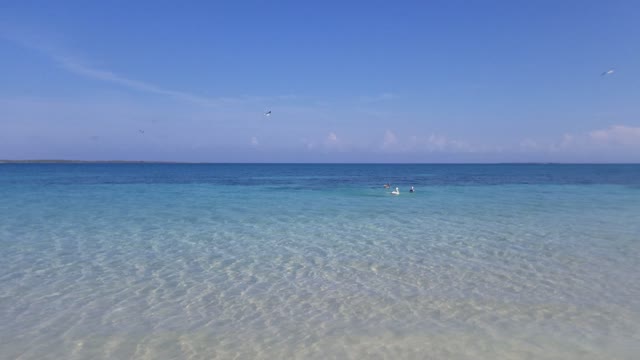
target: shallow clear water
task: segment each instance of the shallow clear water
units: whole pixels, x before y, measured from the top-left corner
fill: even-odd
[[[640,349],[640,166],[634,165],[35,165],[0,165],[0,358],[45,359],[146,358],[150,359],[269,358],[635,359]],[[401,195],[395,198],[381,185],[387,182],[400,187]],[[411,184],[418,190],[413,195],[406,191]]]

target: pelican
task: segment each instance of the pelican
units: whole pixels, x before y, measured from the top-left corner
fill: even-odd
[[[400,194],[399,189],[397,186],[394,191],[391,192],[392,195],[398,195]]]

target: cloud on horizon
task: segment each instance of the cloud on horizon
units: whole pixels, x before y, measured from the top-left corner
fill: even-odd
[[[522,140],[519,145],[521,151],[536,151],[554,153],[605,150],[631,150],[640,149],[640,127],[636,127],[623,125],[613,125],[607,128],[591,130],[583,133],[574,134],[570,133],[564,134],[560,139],[551,141],[528,139]]]
[[[422,152],[426,153],[441,152],[461,153],[470,152],[477,152],[483,149],[482,147],[474,146],[464,141],[450,138],[446,136],[438,134],[418,135],[412,135],[403,139],[394,132],[390,130],[386,130],[384,134],[379,148],[382,152],[401,153]]]
[[[622,125],[614,125],[606,129],[594,130],[589,133],[589,137],[591,141],[597,144],[606,145],[636,147],[640,147],[640,127],[633,127]]]

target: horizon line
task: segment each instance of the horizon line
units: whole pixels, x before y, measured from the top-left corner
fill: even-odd
[[[221,164],[272,165],[285,165],[289,164],[294,165],[640,165],[640,162],[555,162],[543,161],[503,162],[396,162],[392,163],[388,162],[249,162],[220,162],[198,161],[176,161],[154,160],[86,160],[64,159],[20,159],[16,160],[0,159],[0,164],[193,164],[212,165]]]

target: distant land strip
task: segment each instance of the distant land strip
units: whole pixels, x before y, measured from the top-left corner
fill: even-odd
[[[25,160],[0,160],[0,164],[6,163],[7,164],[18,164],[37,163],[41,164],[48,163],[77,163],[86,164],[97,163],[104,164],[111,163],[124,164],[128,163],[135,164],[142,164],[146,163],[153,164],[173,164],[188,163],[190,162],[166,161],[151,161],[135,160],[131,161],[125,160],[67,160],[47,159]]]

